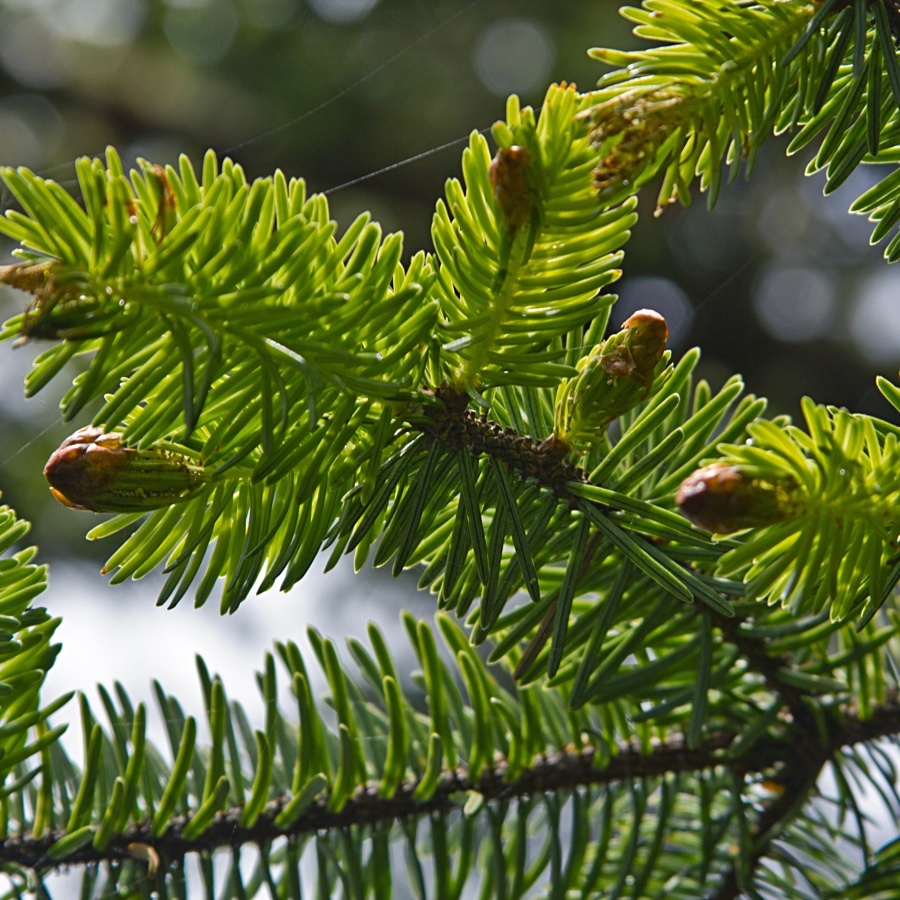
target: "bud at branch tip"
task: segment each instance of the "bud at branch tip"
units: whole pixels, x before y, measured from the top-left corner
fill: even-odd
[[[122,513],[143,512],[186,501],[203,485],[213,479],[191,457],[164,448],[154,447],[138,449],[125,446],[119,433],[106,433],[96,426],[86,426],[68,437],[51,456],[44,469],[53,496],[66,507],[104,513]]]

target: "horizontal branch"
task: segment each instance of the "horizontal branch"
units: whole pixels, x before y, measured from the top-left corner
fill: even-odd
[[[464,768],[444,773],[434,794],[427,800],[414,799],[415,781],[402,785],[391,799],[378,796],[372,788],[362,788],[351,797],[340,811],[329,810],[327,796],[316,800],[289,828],[277,828],[275,820],[290,798],[272,801],[251,828],[240,826],[241,808],[223,811],[203,834],[189,841],[181,836],[189,818],[176,818],[162,837],[153,836],[148,825],[135,826],[113,839],[103,852],[87,845],[58,860],[49,857],[49,850],[63,834],[51,833],[39,838],[10,838],[0,843],[0,864],[12,863],[42,871],[73,865],[96,863],[146,854],[148,846],[166,863],[192,853],[248,844],[264,844],[281,837],[297,836],[324,830],[388,824],[399,819],[461,808],[460,798],[477,791],[486,801],[514,799],[543,792],[571,791],[578,788],[725,767],[739,775],[765,771],[774,766],[797,759],[798,746],[810,738],[803,729],[794,729],[790,738],[765,737],[754,744],[743,757],[731,758],[727,752],[735,734],[716,733],[693,749],[680,740],[659,744],[646,754],[633,744],[623,744],[605,766],[598,768],[595,748],[545,755],[513,779],[506,779],[506,767],[499,765],[473,782]],[[847,746],[900,734],[900,698],[893,698],[891,703],[877,707],[865,721],[850,714],[834,718],[830,732],[830,755]]]

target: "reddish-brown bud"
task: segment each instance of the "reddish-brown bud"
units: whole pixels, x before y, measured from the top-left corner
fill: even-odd
[[[694,472],[682,482],[676,496],[676,502],[684,516],[696,526],[717,534],[729,534],[743,529],[766,526],[792,518],[800,512],[800,489],[794,478],[786,476],[768,478],[746,472],[740,466],[715,463]]]
[[[94,426],[86,426],[67,438],[51,456],[44,469],[53,496],[66,507],[97,512],[142,512],[167,506],[187,500],[196,490],[210,479],[190,457],[165,449],[153,447],[141,450],[124,446],[119,433],[106,433]]]

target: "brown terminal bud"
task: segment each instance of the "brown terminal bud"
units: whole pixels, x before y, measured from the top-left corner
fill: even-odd
[[[800,487],[793,477],[785,475],[770,478],[750,473],[737,465],[715,463],[695,471],[682,482],[676,496],[676,502],[683,515],[696,526],[717,534],[727,534],[749,528],[762,527],[793,518],[799,514],[801,506]]]
[[[187,500],[199,488],[211,479],[190,457],[166,449],[152,447],[141,450],[124,446],[119,433],[105,433],[98,427],[88,425],[67,438],[51,456],[44,469],[53,496],[68,508],[115,513],[144,512]]]

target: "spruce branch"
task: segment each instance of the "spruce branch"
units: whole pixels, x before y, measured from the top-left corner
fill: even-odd
[[[441,304],[442,362],[434,383],[447,379],[458,391],[481,391],[501,385],[538,385],[552,387],[574,370],[559,342],[582,332],[585,325],[605,316],[614,298],[600,292],[619,277],[623,247],[637,218],[630,198],[615,209],[599,210],[588,181],[593,159],[585,125],[576,117],[584,106],[584,97],[570,84],[551,85],[538,114],[530,107],[521,108],[515,96],[508,101],[506,121],[496,123],[492,133],[499,150],[492,161],[486,140],[475,132],[463,156],[464,184],[452,178],[446,184],[446,200],[439,201],[431,230],[435,248],[436,292]]]
[[[114,861],[134,856],[130,845],[149,846],[168,864],[190,854],[252,843],[262,845],[280,837],[301,835],[323,830],[356,828],[460,808],[472,793],[480,794],[487,803],[547,792],[569,792],[582,788],[651,779],[677,773],[694,773],[715,768],[730,769],[740,777],[776,772],[785,789],[760,815],[756,824],[755,861],[761,859],[777,825],[786,819],[800,792],[812,790],[821,768],[842,748],[900,735],[900,699],[895,696],[864,721],[850,714],[831,718],[826,745],[799,725],[783,736],[763,738],[741,757],[729,757],[728,750],[736,735],[729,733],[710,734],[698,747],[690,748],[682,738],[656,744],[648,751],[630,742],[619,745],[609,758],[590,745],[543,755],[511,780],[503,760],[495,760],[489,771],[473,780],[464,766],[443,773],[428,800],[416,797],[417,781],[402,783],[391,798],[380,797],[374,785],[367,785],[353,793],[338,812],[330,808],[327,796],[314,801],[289,827],[278,827],[276,820],[285,807],[286,800],[271,801],[250,828],[242,824],[243,808],[223,810],[202,834],[194,838],[183,837],[186,818],[173,817],[165,834],[157,835],[146,825],[134,825],[114,837],[102,852],[89,845],[62,857],[49,852],[62,835],[53,831],[41,837],[8,837],[0,843],[0,864],[12,863],[44,872],[72,865]],[[716,897],[735,896],[724,883]]]
[[[287,894],[268,869],[271,844],[284,837],[288,859],[310,834],[339,832],[350,861],[336,877],[364,882],[359,848],[373,840],[367,874],[388,872],[387,831],[459,811],[483,826],[502,877],[525,857],[526,815],[504,856],[504,813],[542,798],[545,856],[557,890],[671,890],[729,898],[748,890],[787,841],[831,872],[820,847],[831,826],[814,816],[822,768],[854,767],[854,749],[900,735],[896,672],[900,431],[888,422],[803,401],[805,429],[775,418],[733,378],[716,394],[693,376],[697,350],[670,366],[658,317],[640,314],[604,341],[610,304],[640,185],[661,174],[660,204],[688,199],[695,176],[714,203],[725,164],[750,170],[761,143],[777,130],[795,130],[792,153],[826,131],[811,168],[825,168],[831,192],[864,162],[896,162],[900,129],[896,2],[702,2],[651,0],[625,13],[654,47],[595,55],[618,68],[588,95],[554,84],[538,114],[513,98],[493,132],[496,154],[475,134],[432,224],[435,252],[401,264],[401,240],[361,217],[340,237],[323,200],[280,175],[250,183],[235,164],[207,155],[201,172],[142,164],[127,177],[116,155],[77,164],[83,208],[59,186],[22,169],[3,171],[24,212],[9,212],[0,227],[20,243],[21,264],[0,270],[0,279],[34,295],[0,337],[54,342],[28,378],[28,392],[40,391],[75,356],[89,362],[63,402],[67,417],[100,399],[96,427],[60,448],[47,470],[69,505],[123,513],[91,532],[98,537],[138,525],[108,563],[119,580],[167,567],[162,601],[179,602],[206,566],[193,597],[199,606],[224,576],[223,611],[233,611],[251,590],[294,585],[322,551],[421,569],[421,580],[469,629],[440,614],[442,649],[428,624],[403,617],[419,666],[410,692],[376,628],[369,648],[349,642],[361,677],[344,669],[334,643],[312,632],[309,641],[328,684],[331,719],[313,699],[307,664],[294,644],[278,644],[300,720],[291,724],[279,710],[274,656],[259,679],[267,720],[259,730],[201,663],[209,747],[197,747],[197,722],[157,686],[173,763],[146,741],[146,713],[121,690],[100,692],[110,729],[104,729],[83,697],[84,772],[69,761],[47,719],[66,698],[41,709],[36,691],[56,652],[46,611],[26,608],[44,583],[27,550],[2,561],[0,587],[12,595],[0,682],[0,766],[9,769],[0,804],[0,864],[46,871],[66,865],[164,860],[167,878],[195,851],[212,867],[212,850],[257,843],[263,861],[253,882]],[[900,178],[895,171],[856,201],[882,239],[900,220]],[[435,863],[474,852],[434,829]],[[563,797],[574,810],[567,863],[559,862]],[[889,768],[877,765],[887,807],[900,806]],[[853,807],[866,860],[865,823],[849,786],[839,808]],[[900,409],[900,388],[880,380],[881,392]],[[22,533],[0,515],[0,530],[11,544]],[[603,817],[582,801],[598,786]],[[878,775],[856,766],[861,782],[878,786]],[[533,885],[519,867],[515,891]],[[491,639],[488,663],[474,648]],[[900,235],[885,252],[900,259]]]
[[[661,175],[657,213],[675,199],[688,205],[695,176],[712,207],[721,189],[723,161],[730,169],[729,180],[736,179],[741,162],[749,177],[761,145],[774,133],[797,131],[787,152],[795,153],[829,129],[807,171],[827,170],[826,195],[836,190],[861,163],[896,163],[897,109],[900,104],[900,65],[896,51],[898,11],[892,0],[811,3],[804,0],[773,0],[716,7],[708,4],[646,0],[640,8],[622,7],[622,15],[636,23],[635,34],[654,42],[649,48],[627,52],[598,47],[591,55],[616,69],[601,79],[590,111],[591,139],[601,157],[593,178],[602,202],[614,204]],[[872,243],[885,239],[900,219],[896,170],[858,198],[850,211],[867,215],[874,224]],[[883,252],[891,263],[900,258],[900,235],[894,235]]]
[[[600,80],[590,112],[591,138],[601,160],[593,176],[602,203],[615,203],[663,173],[658,199],[658,210],[676,198],[689,204],[691,180],[699,174],[701,190],[709,190],[709,204],[714,204],[720,189],[722,161],[729,163],[733,179],[742,160],[751,169],[760,145],[768,138],[782,109],[788,105],[806,58],[786,64],[789,49],[801,37],[816,12],[816,5],[804,2],[713,5],[645,0],[641,8],[623,7],[621,13],[636,24],[635,33],[658,46],[630,52],[597,48],[591,56],[617,69]]]
[[[818,613],[827,608],[834,622],[858,614],[859,627],[865,625],[890,598],[897,581],[896,562],[898,523],[895,509],[900,487],[897,477],[898,437],[890,423],[815,404],[807,397],[802,402],[806,431],[792,425],[784,428],[762,421],[748,425],[748,439],[739,444],[719,443],[717,462],[692,474],[679,488],[678,503],[691,521],[722,534],[749,529],[745,541],[721,556],[716,571],[731,578],[739,574],[747,587],[747,597],[778,601],[793,611]],[[887,399],[897,403],[897,388],[881,378],[878,385]]]

